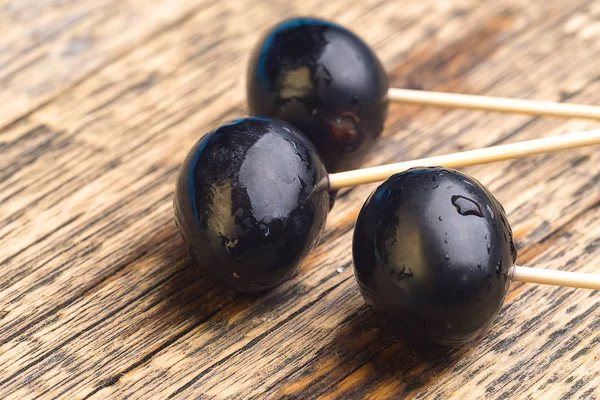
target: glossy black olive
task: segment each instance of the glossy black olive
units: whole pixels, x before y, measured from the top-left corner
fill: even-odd
[[[471,340],[484,331],[500,310],[510,284],[508,274],[518,255],[512,239],[512,233],[502,206],[478,181],[459,172],[442,168],[418,168],[392,176],[374,191],[363,206],[357,221],[353,241],[353,251],[355,274],[365,301],[392,326],[415,338],[425,337],[443,345],[457,345]]]
[[[382,131],[388,108],[388,77],[381,63],[367,44],[349,30],[330,22],[309,18],[296,18],[282,22],[267,33],[254,50],[250,63],[247,78],[247,93],[249,110],[252,114],[280,118],[299,128],[317,147],[329,172],[356,167],[374,140]]]
[[[301,262],[316,244],[324,228],[329,206],[329,196],[323,182],[327,175],[323,164],[311,143],[293,127],[285,123],[264,118],[244,118],[222,126],[202,138],[192,149],[183,163],[177,183],[174,203],[175,217],[181,233],[195,262],[212,277],[232,288],[241,291],[259,291],[275,286],[294,273]]]

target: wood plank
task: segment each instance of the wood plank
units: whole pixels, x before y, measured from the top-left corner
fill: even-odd
[[[149,1],[143,0],[118,1],[112,0],[86,1],[20,0],[16,1],[5,1],[0,6],[0,92],[0,122],[9,123],[53,98],[66,89],[125,54],[136,46],[179,23],[191,13],[210,5],[209,1],[189,0],[174,2],[162,0]]]
[[[352,27],[376,48],[396,85],[598,104],[598,43],[594,20],[600,9],[583,1],[503,2],[460,0],[449,5],[431,0],[406,2],[401,10],[385,1],[357,2],[351,7],[339,0],[322,4],[313,0],[291,5],[253,1],[238,5],[199,7],[187,18],[142,41],[137,34],[113,39],[104,48],[132,49],[101,68],[91,69],[83,80],[61,83],[49,102],[42,91],[25,103],[43,105],[2,132],[1,195],[0,255],[3,276],[0,282],[0,392],[1,398],[144,398],[237,397],[443,398],[476,395],[487,398],[597,396],[598,298],[594,292],[515,284],[501,316],[487,335],[471,345],[451,350],[418,350],[382,330],[361,300],[352,276],[349,246],[358,209],[374,185],[343,191],[329,218],[325,237],[295,278],[263,296],[244,296],[226,291],[204,278],[189,263],[173,222],[170,200],[178,165],[189,147],[211,126],[245,112],[243,78],[247,55],[263,29],[279,19],[308,9]],[[597,183],[598,148],[586,149],[467,169],[496,193],[509,213],[524,264],[591,272],[596,270],[600,188]],[[367,163],[376,164],[595,127],[590,121],[569,121],[430,109],[393,105],[384,136]],[[155,13],[168,3],[138,1],[117,6],[144,15],[145,21],[165,21]],[[113,8],[108,2],[88,12],[96,19]],[[38,18],[61,20],[71,14],[63,9]],[[46,43],[48,53],[62,48],[59,40]]]

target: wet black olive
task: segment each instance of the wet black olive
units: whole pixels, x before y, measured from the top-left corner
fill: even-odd
[[[512,233],[502,206],[477,180],[456,171],[440,168],[418,168],[392,176],[374,191],[364,205],[357,220],[353,241],[353,251],[355,275],[366,303],[390,325],[415,338],[427,338],[443,345],[458,345],[473,339],[485,330],[500,310],[510,284],[508,273],[518,256],[512,238]]]
[[[325,168],[312,144],[292,126],[281,122],[264,118],[244,118],[222,126],[202,138],[192,149],[183,163],[177,183],[174,203],[175,217],[181,233],[195,262],[212,277],[232,288],[241,291],[258,291],[273,287],[294,273],[301,262],[316,244],[323,230],[329,208],[329,194],[322,184],[327,175]]]
[[[388,108],[388,77],[381,63],[367,44],[349,30],[330,22],[309,18],[296,18],[282,22],[267,33],[254,50],[249,66],[247,78],[247,93],[249,110],[252,114],[280,118],[299,128],[317,147],[329,172],[356,167],[374,140],[382,131]]]

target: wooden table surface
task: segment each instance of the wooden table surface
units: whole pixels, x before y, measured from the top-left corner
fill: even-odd
[[[213,126],[245,114],[245,69],[251,49],[263,31],[285,17],[309,14],[334,20],[351,28],[373,46],[389,72],[393,86],[600,105],[600,1],[548,0],[263,1],[249,0],[243,2],[144,0],[0,0],[0,399],[215,398],[389,398],[600,399],[600,296],[597,292],[514,283],[501,314],[482,339],[455,349],[417,349],[384,332],[364,304],[353,278],[350,246],[354,221],[363,202],[375,184],[343,191],[330,215],[322,242],[291,281],[261,296],[239,295],[217,286],[191,266],[173,221],[172,198],[177,169],[191,145]],[[505,207],[515,233],[520,264],[585,272],[600,271],[600,148],[593,147],[465,169],[492,190]],[[545,118],[393,105],[382,137],[366,163],[372,165],[600,127],[599,122]]]

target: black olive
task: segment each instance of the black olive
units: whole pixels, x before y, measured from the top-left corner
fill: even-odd
[[[301,262],[317,243],[324,228],[329,206],[329,196],[325,184],[327,172],[312,144],[293,127],[285,123],[264,118],[244,118],[222,126],[202,138],[192,149],[183,163],[177,183],[174,204],[176,222],[195,262],[212,277],[232,288],[241,291],[257,291],[271,288],[292,275]]]
[[[382,132],[388,108],[388,77],[380,61],[363,40],[345,28],[327,21],[309,18],[296,18],[282,22],[267,33],[254,50],[249,66],[247,78],[247,93],[249,110],[252,114],[282,119],[299,128],[313,142],[323,158],[329,172],[356,167],[377,136]]]
[[[353,252],[355,276],[366,303],[390,325],[414,338],[426,338],[444,345],[458,345],[473,339],[484,331],[501,309],[510,284],[509,272],[517,257],[511,230],[503,208],[490,192],[474,179],[457,171],[441,168],[417,168],[392,176],[374,191],[363,206],[357,221],[353,239]]]
[[[338,195],[339,191],[333,191],[329,193],[329,210],[333,209],[334,206]]]

